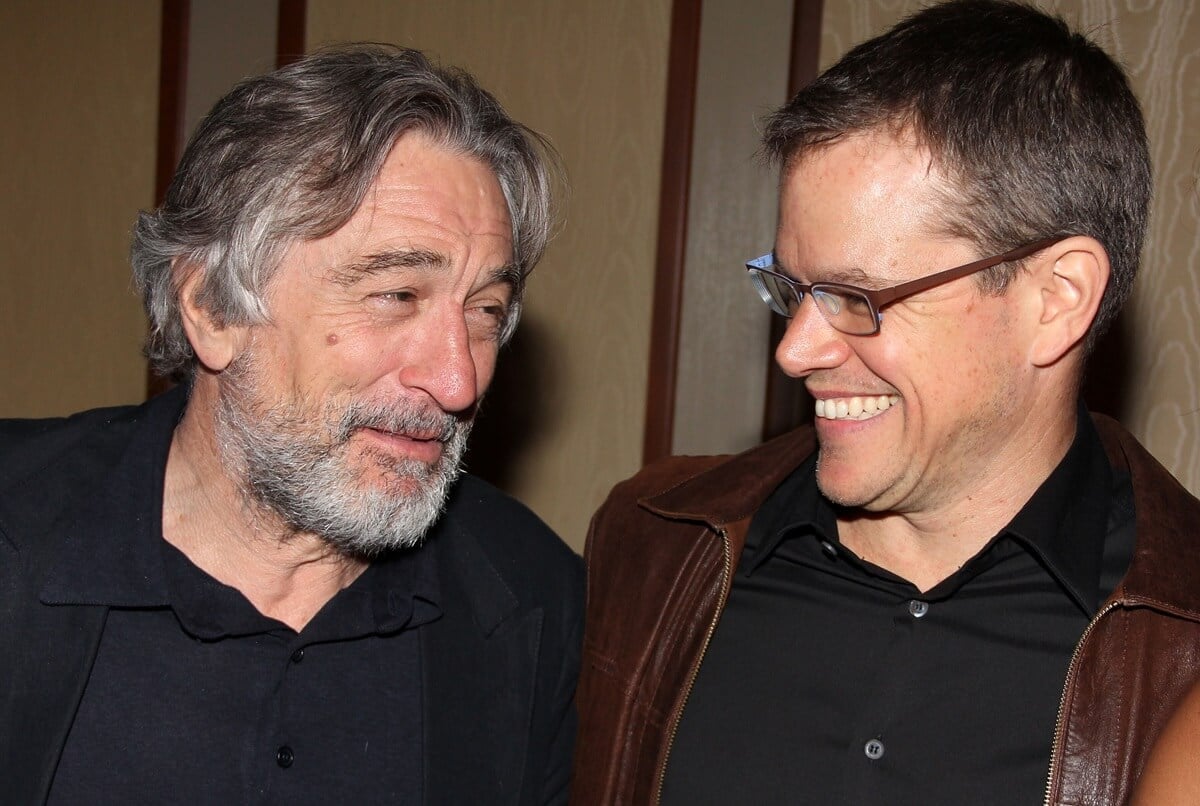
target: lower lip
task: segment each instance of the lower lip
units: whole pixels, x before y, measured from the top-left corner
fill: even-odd
[[[442,443],[436,440],[417,439],[394,433],[382,431],[370,428],[364,428],[359,431],[368,439],[377,445],[381,446],[390,453],[401,455],[407,458],[419,460],[427,464],[433,464],[441,458],[443,448]]]

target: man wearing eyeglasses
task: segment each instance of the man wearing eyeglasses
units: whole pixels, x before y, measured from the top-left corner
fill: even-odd
[[[1129,294],[1145,231],[1151,183],[1144,122],[1123,73],[1101,49],[1035,8],[993,0],[962,0],[928,8],[854,50],[768,120],[763,144],[782,169],[779,225],[773,251],[747,264],[752,282],[768,306],[790,320],[775,359],[815,399],[815,423],[735,457],[676,458],[651,466],[616,488],[594,520],[588,544],[589,600],[573,803],[932,804],[1123,803],[1170,708],[1200,673],[1200,562],[1190,540],[1200,516],[1199,503],[1114,421],[1090,416],[1078,403],[1086,358]]]

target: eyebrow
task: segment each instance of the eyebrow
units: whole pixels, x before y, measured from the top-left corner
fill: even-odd
[[[339,286],[349,287],[368,277],[387,272],[405,269],[416,269],[426,271],[442,270],[448,266],[448,260],[445,256],[430,250],[418,249],[390,249],[365,256],[352,262],[331,268],[329,275],[331,280]]]
[[[822,279],[810,282],[825,282],[856,286],[869,289],[883,285],[878,277],[873,277],[857,267],[850,267],[839,269],[827,269],[816,272]],[[791,278],[796,279],[794,274],[790,269],[779,262],[778,258],[774,256],[773,261],[780,272]]]
[[[482,285],[486,286],[498,283],[503,283],[508,285],[514,289],[520,289],[526,277],[515,263],[510,263],[492,270],[488,274],[488,281]]]
[[[424,272],[446,271],[450,265],[450,260],[443,254],[431,250],[402,248],[386,250],[369,255],[353,262],[332,268],[329,273],[330,280],[340,286],[348,288],[368,277],[399,270],[416,270]],[[502,282],[518,289],[524,277],[517,264],[509,263],[486,272],[484,286]]]

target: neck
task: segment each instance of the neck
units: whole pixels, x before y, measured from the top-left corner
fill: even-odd
[[[1065,456],[1075,436],[1076,409],[1073,402],[1063,408],[1063,415],[1040,425],[1024,422],[1014,427],[1013,436],[980,466],[980,471],[941,499],[922,506],[876,513],[862,510],[848,511],[838,515],[839,540],[860,557],[905,579],[924,593],[954,573],[975,555],[1016,516]]]
[[[215,378],[202,375],[196,382],[184,416],[174,432],[166,469],[162,526],[164,538],[186,555],[194,564],[219,581],[240,591],[259,611],[299,632],[336,593],[350,584],[367,568],[367,562],[339,553],[316,535],[294,532],[279,516],[251,499],[243,481],[223,460],[217,442],[214,419],[217,399]]]

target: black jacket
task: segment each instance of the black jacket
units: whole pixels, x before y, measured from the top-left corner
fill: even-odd
[[[565,802],[576,720],[573,700],[582,626],[582,584],[580,559],[527,509],[480,480],[466,475],[455,487],[444,515],[427,539],[426,550],[436,551],[443,618],[422,631],[425,797],[432,804],[528,804]],[[163,478],[130,478],[119,472],[120,459],[154,407],[184,407],[184,394],[177,390],[140,407],[96,410],[57,420],[0,421],[0,803],[43,804],[98,648],[108,610],[106,606],[46,606],[38,598],[63,553],[103,550],[103,512],[129,496],[161,495]]]

